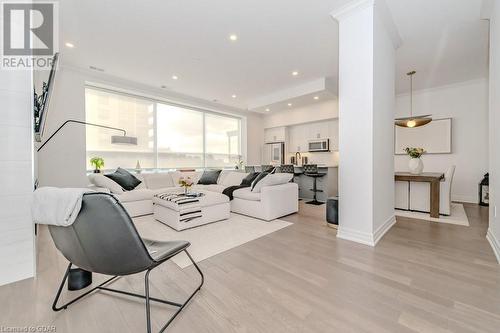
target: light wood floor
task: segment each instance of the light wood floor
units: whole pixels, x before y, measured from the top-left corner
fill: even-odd
[[[375,248],[337,239],[335,230],[324,225],[324,208],[301,205],[301,213],[283,218],[295,224],[286,228],[203,261],[200,265],[206,276],[206,285],[170,327],[169,332],[437,332],[500,332],[500,268],[485,238],[487,226],[487,209],[474,205],[465,205],[471,223],[470,227],[443,225],[422,221],[399,218],[396,224]],[[144,307],[142,301],[100,292],[56,314],[49,307],[66,265],[65,260],[57,253],[45,228],[41,228],[39,237],[38,278],[0,287],[0,326],[55,325],[58,332],[143,332],[145,325]],[[179,300],[195,285],[197,277],[193,267],[181,271],[175,264],[169,263],[151,274],[153,283],[152,294]],[[119,279],[114,285],[139,292],[143,291],[142,274]],[[168,306],[154,305],[152,322],[157,330],[172,311]]]

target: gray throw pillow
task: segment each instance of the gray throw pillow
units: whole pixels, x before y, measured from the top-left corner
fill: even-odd
[[[136,177],[126,170],[119,167],[114,173],[109,174],[105,174],[104,176],[109,178],[119,184],[124,190],[129,191],[133,190],[135,188],[140,184],[141,184],[141,181],[136,178]]]
[[[202,176],[198,182],[198,184],[205,185],[217,184],[217,181],[222,170],[205,170],[202,175]]]

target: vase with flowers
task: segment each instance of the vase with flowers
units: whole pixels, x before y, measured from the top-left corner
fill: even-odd
[[[420,174],[423,172],[424,166],[421,157],[425,152],[426,151],[422,148],[407,147],[406,149],[405,147],[405,152],[410,156],[409,167],[410,173],[415,174]]]
[[[189,192],[189,190],[194,183],[193,180],[189,177],[180,177],[178,182],[180,186],[184,188],[184,193],[186,196]]]

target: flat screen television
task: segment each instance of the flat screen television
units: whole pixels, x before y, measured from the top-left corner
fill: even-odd
[[[58,59],[59,53],[55,53],[52,60],[52,65],[47,82],[43,82],[42,88],[42,92],[38,94],[34,92],[34,126],[35,140],[40,143],[43,136],[46,120],[47,119],[50,101],[54,86],[54,82],[58,64]]]

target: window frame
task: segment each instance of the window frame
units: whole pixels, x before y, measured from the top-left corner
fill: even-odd
[[[200,168],[204,169],[207,168],[206,156],[207,152],[206,125],[206,115],[209,114],[223,117],[236,119],[238,122],[238,130],[239,134],[238,139],[238,144],[239,158],[243,160],[245,153],[244,155],[242,140],[243,142],[243,125],[246,120],[244,116],[240,116],[220,111],[211,110],[201,107],[186,104],[172,101],[153,96],[148,96],[138,93],[121,90],[121,89],[105,87],[101,85],[87,82],[84,85],[84,96],[85,96],[87,89],[102,91],[111,94],[120,95],[133,98],[146,100],[153,103],[154,128],[153,126],[155,139],[153,148],[154,158],[154,170],[169,170],[173,168],[159,168],[159,157],[157,136],[158,134],[158,125],[157,120],[158,104],[163,104],[202,113],[203,125],[202,166]],[[85,117],[87,114],[87,105],[84,97],[84,105]],[[225,166],[211,166],[210,168],[218,167],[223,168],[228,168]],[[182,168],[185,166],[180,166],[177,168]],[[91,171],[89,168],[87,171]]]

